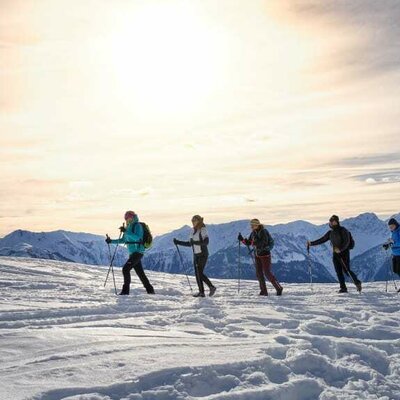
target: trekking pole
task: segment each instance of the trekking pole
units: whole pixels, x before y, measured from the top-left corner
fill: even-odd
[[[240,290],[241,268],[241,243],[239,239],[238,242],[238,294],[240,294]]]
[[[351,273],[350,272],[349,268],[346,265],[344,261],[340,255],[336,253],[335,253],[336,255],[339,259],[347,275],[351,277],[352,280],[354,285],[358,288]],[[361,291],[358,292],[361,294]]]
[[[191,241],[191,244],[193,256],[193,264],[196,277],[197,283],[199,286],[202,280],[198,266],[198,264],[196,264],[195,251],[193,241]],[[200,287],[199,288],[200,290]]]
[[[185,267],[184,264],[183,260],[182,255],[177,244],[175,244],[178,254],[181,264],[183,270],[186,276],[188,284],[190,288],[190,291],[193,292],[191,284]]]
[[[104,284],[104,287],[106,287],[110,271],[112,271],[114,283],[115,294],[117,294],[117,291],[115,281],[115,277],[113,268],[113,264],[119,245],[119,240],[121,239],[122,235],[123,232],[121,231],[119,236],[117,245],[116,246],[112,258],[111,256],[110,264],[106,277]]]
[[[310,280],[310,288],[313,293],[313,286],[312,269],[310,253],[310,247],[308,244],[307,248],[308,260],[308,269]]]
[[[116,285],[115,276],[113,267],[111,267],[113,279],[115,293],[117,294],[117,290]],[[108,247],[109,259],[110,267],[111,265],[111,259],[112,259],[110,243],[107,243]],[[106,234],[106,237],[109,238],[108,234]]]
[[[389,273],[390,263],[388,259],[387,262],[388,260],[386,274],[386,280],[385,291],[387,294],[388,290],[388,285]]]

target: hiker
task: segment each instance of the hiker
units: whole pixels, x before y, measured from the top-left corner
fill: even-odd
[[[124,283],[121,291],[118,295],[129,295],[131,279],[131,272],[132,267],[141,281],[148,294],[154,294],[154,288],[150,283],[143,269],[141,261],[145,251],[144,240],[144,229],[136,213],[132,211],[127,211],[124,216],[126,224],[119,228],[123,234],[121,238],[113,240],[108,237],[106,239],[107,244],[126,244],[128,249],[129,255],[128,261],[125,264],[122,269],[124,279]]]
[[[190,232],[189,241],[181,241],[175,238],[173,240],[174,244],[192,248],[193,252],[193,259],[197,283],[199,291],[198,293],[193,295],[193,297],[205,297],[204,286],[204,282],[209,288],[209,297],[213,296],[216,292],[216,288],[204,273],[204,271],[208,258],[209,253],[208,250],[209,239],[207,230],[203,219],[199,214],[192,217],[193,230]]]
[[[386,250],[391,246],[392,254],[392,268],[394,273],[400,275],[400,226],[395,218],[391,218],[388,222],[388,225],[391,232],[391,241],[383,245]]]
[[[250,222],[251,229],[252,231],[248,239],[244,238],[239,232],[238,239],[239,241],[244,243],[247,247],[254,246],[256,275],[259,282],[260,290],[259,296],[268,296],[268,292],[266,286],[265,275],[274,287],[278,296],[282,295],[283,288],[282,287],[272,272],[271,265],[271,253],[274,243],[273,239],[268,230],[262,225],[258,219],[252,219]]]
[[[307,241],[307,248],[325,243],[325,242],[330,241],[333,251],[333,262],[340,285],[339,293],[347,293],[347,287],[345,281],[344,273],[351,276],[358,291],[361,292],[362,288],[361,282],[353,271],[350,270],[350,250],[354,248],[354,241],[349,231],[344,227],[340,225],[339,217],[337,215],[333,215],[329,220],[330,229],[324,236],[317,240],[313,241]]]

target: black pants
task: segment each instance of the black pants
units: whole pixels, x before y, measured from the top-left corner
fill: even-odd
[[[206,275],[205,276],[204,271],[207,261],[208,257],[207,253],[206,255],[202,254],[195,254],[194,257],[194,265],[195,269],[196,279],[200,293],[204,293],[204,282],[209,288],[213,287],[213,285]]]
[[[136,252],[131,254],[128,260],[125,264],[122,269],[124,280],[124,284],[122,290],[123,294],[129,294],[131,279],[131,270],[134,269],[137,275],[141,281],[147,292],[148,293],[153,293],[154,291],[153,287],[150,283],[145,273],[141,262],[143,254]]]
[[[395,254],[392,258],[392,264],[393,272],[399,275],[400,275],[400,256],[395,256]]]
[[[345,251],[339,254],[334,253],[333,257],[333,261],[334,265],[340,285],[341,289],[346,289],[346,286],[344,274],[351,275],[352,279],[354,280],[355,284],[359,284],[360,282],[357,276],[354,272],[350,270],[350,251]]]

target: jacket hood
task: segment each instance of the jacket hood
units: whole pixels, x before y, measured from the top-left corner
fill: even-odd
[[[133,222],[131,223],[138,223],[139,222],[139,218],[137,214],[135,214],[135,216],[133,218]]]

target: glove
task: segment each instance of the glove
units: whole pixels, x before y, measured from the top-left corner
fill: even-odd
[[[306,245],[307,247],[308,252],[311,246],[311,242],[309,241],[308,240]]]
[[[178,242],[178,241],[175,237],[173,240],[173,242],[176,246]]]
[[[244,238],[240,232],[238,235],[238,239],[237,237],[238,241],[242,242],[244,239]]]
[[[119,228],[120,232],[125,233],[126,231],[126,227],[123,225]]]
[[[193,247],[194,243],[194,239],[192,237],[190,240],[190,243]]]
[[[386,250],[388,250],[390,246],[390,244],[388,243],[386,243],[381,246]]]
[[[113,241],[112,240],[108,235],[105,240],[106,243],[109,244]]]
[[[339,248],[335,247],[334,250],[334,251],[336,254],[340,254],[341,252]]]

